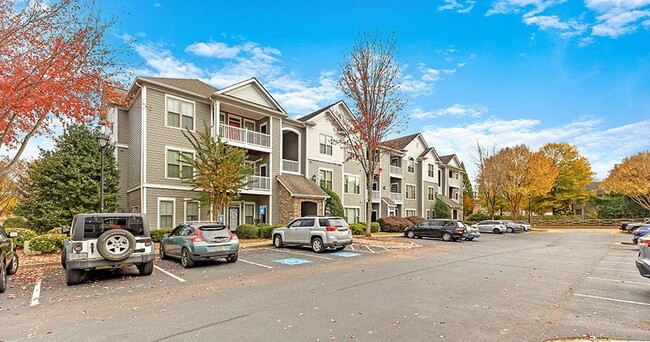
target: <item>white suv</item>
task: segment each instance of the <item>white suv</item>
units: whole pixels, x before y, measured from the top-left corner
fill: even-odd
[[[153,272],[155,253],[147,221],[145,214],[125,213],[119,213],[97,214],[79,214],[74,216],[70,229],[64,228],[61,233],[69,234],[69,238],[64,241],[61,257],[61,263],[66,272],[66,285],[74,285],[80,283],[83,275],[87,270],[121,268],[136,265],[141,276],[149,275]]]
[[[348,245],[352,244],[352,235],[348,224],[343,218],[337,217],[317,217],[304,217],[293,220],[287,226],[274,229],[272,233],[273,242],[275,247],[280,248],[286,245],[309,245],[315,253],[322,253],[326,248],[334,248],[337,250],[342,250]]]

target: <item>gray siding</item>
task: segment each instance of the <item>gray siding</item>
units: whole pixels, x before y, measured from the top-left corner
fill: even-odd
[[[127,195],[127,189],[129,165],[129,149],[119,148],[115,147],[115,151],[117,166],[119,173],[119,180],[118,199],[118,204],[122,212],[129,212],[129,205]]]
[[[135,187],[141,185],[141,133],[142,129],[141,120],[142,98],[140,93],[135,99],[128,113],[127,117],[128,135],[128,169],[127,176],[128,174],[127,190]],[[130,202],[128,206],[133,206]]]
[[[271,148],[272,152],[270,166],[272,174],[271,175],[271,193],[274,194],[273,198],[273,202],[270,209],[271,215],[271,223],[279,223],[278,221],[280,216],[279,207],[282,203],[279,203],[278,188],[279,184],[276,180],[276,176],[281,173],[281,128],[282,124],[280,119],[275,117],[271,118],[270,117],[269,130],[271,137]]]
[[[133,212],[142,212],[142,209],[140,208],[141,204],[141,190],[136,190],[127,194],[127,207],[123,209],[126,212],[131,212],[131,208],[136,208],[138,209]]]
[[[185,221],[184,212],[185,208],[184,204],[186,199],[198,199],[199,194],[198,192],[178,190],[157,189],[147,188],[147,216],[150,227],[157,228],[166,228],[164,227],[158,227],[158,202],[160,198],[169,198],[175,200],[174,217],[174,226],[175,226]],[[206,221],[210,219],[208,207],[202,207],[200,211],[200,219]]]

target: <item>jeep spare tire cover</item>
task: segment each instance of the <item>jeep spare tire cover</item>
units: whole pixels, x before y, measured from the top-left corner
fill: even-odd
[[[129,231],[121,229],[111,229],[100,235],[97,241],[97,249],[100,255],[106,259],[112,261],[118,261],[123,260],[130,256],[134,252],[136,243],[135,238]]]

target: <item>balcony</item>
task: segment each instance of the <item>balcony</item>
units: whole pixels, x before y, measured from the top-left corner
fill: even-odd
[[[248,184],[240,191],[243,193],[266,194],[270,194],[271,190],[271,182],[270,177],[256,176],[248,176]]]
[[[282,171],[285,172],[296,173],[300,174],[300,163],[297,161],[282,159]]]
[[[227,125],[221,124],[219,126],[219,136],[226,142],[235,146],[267,152],[271,152],[271,139],[270,135]]]
[[[394,202],[397,204],[399,204],[403,203],[402,197],[402,193],[390,192],[389,194],[389,198]]]
[[[400,166],[390,165],[389,167],[389,171],[390,177],[401,178],[402,178],[402,167]]]
[[[373,190],[372,195],[372,202],[377,203],[379,203],[381,199],[380,191],[376,190]]]

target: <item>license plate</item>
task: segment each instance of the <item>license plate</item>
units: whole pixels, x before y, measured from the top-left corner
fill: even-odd
[[[346,232],[342,231],[341,232],[340,230],[339,235],[342,236],[346,235]]]
[[[211,250],[216,251],[220,251],[225,250],[225,246],[216,246],[211,248],[213,249]]]

